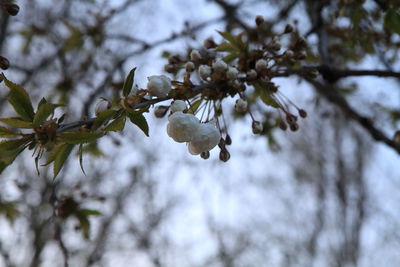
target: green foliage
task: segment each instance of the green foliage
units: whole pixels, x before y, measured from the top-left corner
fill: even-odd
[[[74,145],[72,144],[61,144],[55,152],[53,158],[54,156],[53,175],[53,179],[55,179],[58,174],[65,163],[71,152],[74,147]]]
[[[10,90],[8,98],[9,103],[13,106],[15,111],[20,115],[23,120],[31,122],[33,121],[34,115],[33,107],[29,96],[27,92],[26,92],[24,88],[8,80],[4,75],[5,74],[1,74],[1,76],[9,90]]]
[[[143,112],[137,111],[127,110],[127,115],[131,122],[137,126],[143,131],[146,136],[149,136],[149,127],[145,118],[143,115]]]
[[[33,127],[38,127],[53,113],[56,108],[60,106],[60,105],[55,104],[47,103],[47,101],[43,98],[41,102],[39,103],[36,114],[35,115],[33,121]]]
[[[15,160],[16,157],[26,148],[28,144],[32,139],[30,136],[26,136],[28,137],[23,137],[19,139],[6,140],[0,141],[0,173]]]
[[[125,115],[121,115],[121,116],[112,121],[111,123],[104,128],[104,131],[121,131],[123,130],[125,125],[126,119]]]
[[[58,141],[67,143],[68,144],[80,144],[89,143],[95,141],[103,136],[105,134],[102,132],[97,133],[91,132],[64,132],[59,135],[58,140]]]
[[[384,27],[391,31],[392,32],[399,34],[400,34],[400,11],[393,8],[392,8],[387,11],[387,12],[384,19]]]
[[[20,134],[15,132],[14,130],[1,126],[0,127],[0,136],[1,138],[5,138],[14,137],[20,135]]]
[[[0,122],[1,122],[8,125],[12,127],[25,129],[29,129],[33,128],[33,126],[31,122],[29,122],[19,119],[21,118],[16,118],[14,117],[12,118],[0,118]]]
[[[134,78],[136,67],[131,70],[126,78],[124,83],[123,86],[122,92],[124,97],[127,97],[131,91],[133,86]]]

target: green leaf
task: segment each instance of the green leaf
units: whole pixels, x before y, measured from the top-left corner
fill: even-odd
[[[200,106],[203,100],[202,98],[199,99],[195,101],[196,102],[191,103],[190,108],[189,108],[187,113],[194,114],[195,114],[198,109]]]
[[[1,122],[10,126],[18,128],[30,129],[34,127],[33,126],[31,122],[29,122],[22,120],[19,118],[0,118],[0,122]]]
[[[39,127],[54,111],[59,105],[47,103],[45,103],[40,105],[34,117],[33,123],[33,127]]]
[[[129,94],[133,86],[135,70],[136,70],[136,67],[129,72],[129,73],[124,82],[123,87],[123,96],[127,97]]]
[[[104,135],[104,133],[100,132],[101,133],[83,132],[64,132],[59,135],[59,136],[58,140],[69,144],[80,144],[93,142]]]
[[[106,131],[122,131],[124,128],[126,120],[126,117],[123,115],[117,118],[113,121],[106,127],[103,129]]]
[[[82,213],[87,216],[100,216],[102,213],[96,210],[84,209],[80,209],[79,212]]]
[[[226,63],[230,63],[231,62],[237,58],[238,58],[238,55],[234,53],[230,53],[232,54],[228,54],[227,56],[223,57],[223,59]]]
[[[147,136],[149,136],[149,127],[145,118],[142,113],[139,112],[129,111],[128,110],[127,115],[132,123],[139,127],[144,133]]]
[[[0,137],[4,138],[13,137],[19,135],[21,134],[15,132],[11,129],[1,126],[0,127]]]
[[[220,44],[216,49],[216,51],[223,52],[240,52],[240,51],[237,47],[232,45],[233,44],[226,42],[224,42]]]
[[[399,11],[392,8],[390,9],[388,9],[384,19],[384,27],[395,33],[400,34],[400,13]]]
[[[240,51],[245,50],[246,46],[243,42],[241,38],[241,35],[235,36],[232,34],[228,32],[224,32],[218,31],[219,34],[226,40],[234,46]]]
[[[26,144],[32,139],[30,138],[22,138],[20,139],[9,140],[1,141],[0,144],[0,173],[15,160],[18,155],[26,148]]]
[[[79,157],[79,161],[81,169],[85,176],[86,176],[86,174],[83,167],[83,146],[81,143],[79,146],[78,153]]]
[[[82,47],[84,43],[83,36],[84,38],[83,34],[80,29],[71,25],[67,25],[70,31],[70,34],[65,41],[64,50],[65,52],[72,50]]]
[[[90,230],[90,223],[87,215],[78,211],[75,215],[78,220],[79,220],[80,226],[80,227],[85,238],[87,239],[89,238]]]
[[[275,108],[279,108],[281,107],[277,101],[275,99],[272,93],[267,87],[268,86],[264,86],[257,82],[254,82],[253,85],[255,88],[257,94],[263,102],[267,105]]]
[[[117,113],[117,111],[110,109],[109,109],[100,113],[96,118],[92,126],[92,129],[95,130],[96,130],[108,121],[114,117]]]
[[[1,74],[2,79],[3,78],[6,85],[10,90],[8,98],[9,103],[13,106],[15,111],[20,115],[23,120],[27,121],[32,122],[34,115],[33,107],[30,98],[28,94],[23,87],[8,80],[7,79],[4,75],[5,74]]]
[[[53,179],[55,179],[58,174],[69,156],[74,146],[73,144],[63,144],[57,151],[57,153],[54,158],[53,175],[54,175]]]

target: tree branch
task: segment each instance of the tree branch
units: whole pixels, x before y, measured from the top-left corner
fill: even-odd
[[[347,103],[346,99],[339,94],[334,86],[329,84],[323,84],[316,81],[312,79],[305,78],[308,82],[314,86],[317,92],[323,96],[329,101],[338,107],[350,118],[356,121],[369,133],[371,137],[377,141],[383,142],[387,145],[392,148],[400,154],[400,144],[387,137],[383,132],[375,127],[372,121],[368,118],[360,114],[356,111]]]
[[[57,133],[61,133],[84,125],[89,125],[93,124],[96,118],[89,118],[91,119],[77,121],[61,125],[60,126],[57,130]],[[142,102],[133,106],[132,108],[133,110],[138,109],[144,108],[157,103],[171,99],[173,98],[169,96],[162,98],[158,98]],[[197,94],[203,90],[207,88],[212,88],[216,85],[212,83],[206,83],[208,84],[203,84],[196,86],[192,88],[192,92],[193,94]]]

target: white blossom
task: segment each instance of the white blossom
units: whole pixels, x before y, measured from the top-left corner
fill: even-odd
[[[239,72],[235,67],[229,67],[227,72],[226,73],[227,78],[231,80],[232,80],[236,79]]]
[[[219,131],[213,123],[206,123],[204,124],[200,124],[200,127],[197,129],[196,134],[190,142],[189,141],[188,148],[189,152],[193,155],[197,155],[203,152],[209,151],[215,147],[219,142],[221,137],[221,135]]]
[[[216,61],[212,64],[212,67],[215,71],[220,72],[225,72],[227,70],[228,66],[223,60],[220,59]]]
[[[169,136],[177,142],[190,142],[196,134],[201,124],[199,120],[192,114],[185,114],[179,111],[172,114],[169,118],[169,122],[167,126],[167,132]]]
[[[205,80],[211,75],[211,71],[212,71],[210,67],[206,65],[200,65],[199,68],[199,74],[202,79]]]
[[[167,77],[164,75],[156,75],[148,77],[148,81],[147,88],[150,95],[160,97],[158,98],[166,97],[171,90],[171,80]]]
[[[172,113],[185,110],[187,107],[185,101],[181,100],[177,100],[173,101],[173,102],[170,107]]]

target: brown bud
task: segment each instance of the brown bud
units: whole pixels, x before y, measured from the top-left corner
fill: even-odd
[[[297,131],[299,129],[299,125],[296,123],[292,123],[294,124],[290,124],[290,130],[293,131]]]
[[[8,59],[4,57],[0,56],[0,68],[4,70],[8,69],[10,65],[10,63]]]
[[[255,21],[256,25],[259,26],[264,23],[264,18],[263,17],[259,15],[260,16],[256,16]]]
[[[19,6],[13,3],[9,2],[5,2],[4,4],[3,2],[3,6],[7,13],[12,16],[16,16],[18,14],[19,10]]]
[[[287,124],[282,120],[280,120],[279,123],[279,128],[283,130],[284,131],[288,130],[287,129]]]
[[[225,140],[226,145],[231,145],[232,144],[232,140],[230,136],[230,135],[227,134]]]
[[[217,46],[217,45],[214,40],[210,37],[211,38],[207,38],[204,42],[204,47],[207,49],[216,48]]]
[[[164,66],[164,70],[169,73],[173,73],[177,72],[177,70],[175,66],[176,65],[168,64]]]
[[[303,52],[300,52],[295,55],[295,58],[299,60],[303,60],[307,58],[305,57],[307,57],[305,52],[301,51]]]
[[[168,59],[169,64],[176,64],[180,63],[181,60],[180,59],[178,56],[174,55],[175,56],[169,56]]]
[[[224,149],[225,147],[225,140],[222,138],[221,138],[219,143],[218,144],[219,148]]]
[[[254,134],[261,134],[263,131],[263,124],[261,122],[257,121],[253,121],[252,124],[252,130]]]
[[[230,158],[230,154],[226,149],[222,149],[220,152],[219,157],[220,160],[224,162],[227,162]]]
[[[204,151],[206,152],[203,152],[200,154],[201,158],[206,159],[208,159],[210,156],[210,152],[208,151]]]
[[[292,124],[296,123],[297,119],[297,117],[292,114],[288,113],[286,116],[286,119],[287,123],[291,125]]]
[[[291,33],[293,30],[293,29],[292,25],[288,24],[285,26],[285,28],[284,33],[287,34],[287,33]]]
[[[298,112],[300,117],[305,118],[307,117],[307,112],[303,109],[299,109]]]
[[[164,117],[166,114],[169,108],[169,106],[165,106],[162,105],[155,107],[154,112],[155,117],[160,118]]]
[[[397,131],[396,131],[395,135],[394,133],[393,141],[399,143],[400,145],[400,130],[399,130]]]

